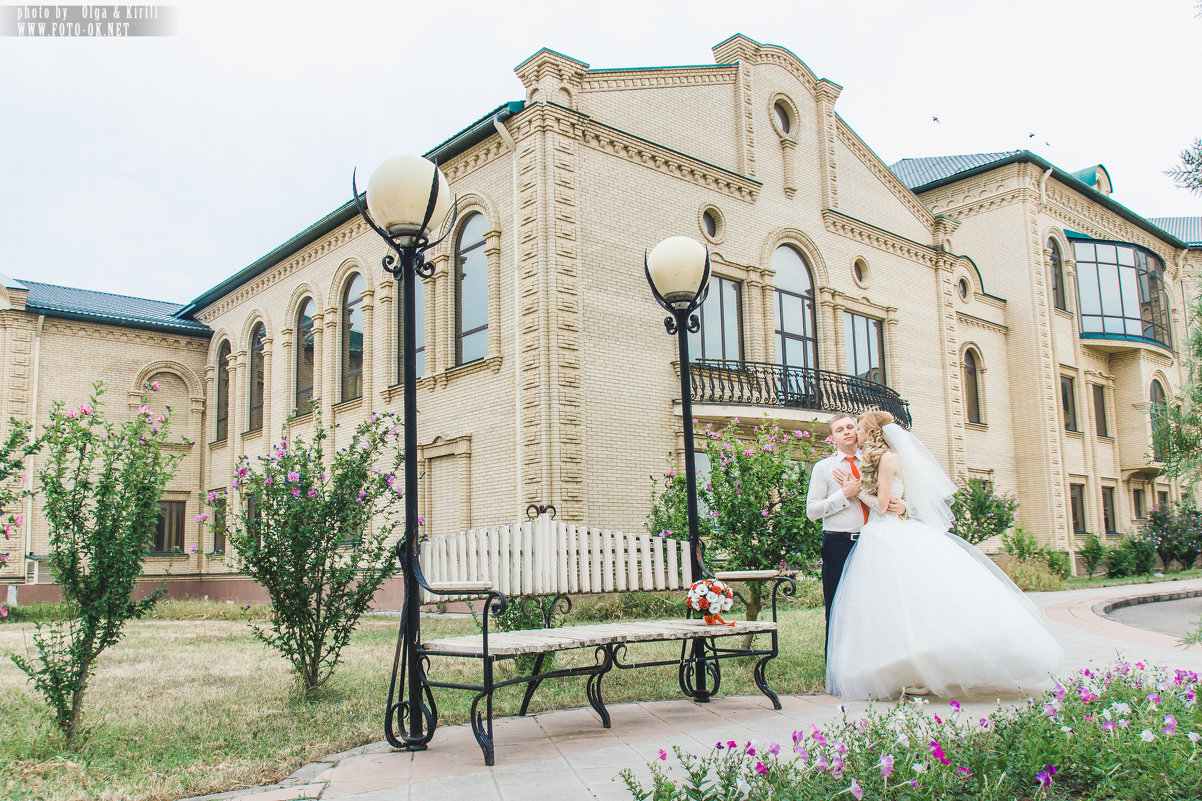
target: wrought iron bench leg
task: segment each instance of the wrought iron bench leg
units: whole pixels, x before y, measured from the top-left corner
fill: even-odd
[[[495,765],[492,698],[494,690],[493,683],[493,659],[484,659],[484,689],[474,698],[470,711],[471,727],[474,735],[482,750],[486,767]],[[485,715],[481,715],[479,709],[480,700],[485,700]]]
[[[682,641],[681,658],[678,671],[678,681],[684,695],[699,703],[708,702],[719,690],[721,679],[721,671],[720,664],[716,657],[716,648],[713,638],[698,637]],[[707,678],[713,685],[707,687]],[[705,666],[699,669],[700,664]]]
[[[602,660],[595,672],[589,674],[586,686],[586,693],[590,704],[600,717],[604,728],[611,728],[611,718],[604,704],[602,696],[602,680],[612,667],[614,663],[615,645],[606,645],[596,648],[602,655]]]
[[[527,713],[529,705],[537,689],[543,680],[536,679],[527,684],[522,703],[518,715],[524,717]],[[536,675],[540,673],[546,656],[546,653],[539,653],[531,675]]]
[[[767,663],[778,655],[778,633],[774,630],[771,634],[772,647],[771,653],[758,660],[753,670],[753,678],[757,687],[772,702],[774,709],[781,710],[782,706],[778,696],[769,686],[765,673]]]

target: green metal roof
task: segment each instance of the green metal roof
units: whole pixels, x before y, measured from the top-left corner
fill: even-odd
[[[358,212],[353,198],[257,260],[179,309],[178,316],[185,317],[208,305],[261,274],[273,266],[326,235],[357,216]],[[503,121],[523,110],[526,101],[511,101],[497,107],[423,155],[437,163],[443,162],[496,134],[492,120]]]
[[[66,287],[21,279],[20,283],[30,290],[26,301],[26,309],[50,316],[126,327],[164,331],[208,337],[212,332],[207,326],[196,321],[177,317],[177,313],[183,308],[181,304],[133,297],[70,287]]]
[[[1188,248],[1188,244],[1180,238],[1082,182],[1080,178],[1063,170],[1027,149],[1004,152],[902,159],[888,168],[916,194],[930,190],[1014,163],[1031,163],[1043,170],[1051,170],[1054,177],[1090,200],[1104,206],[1128,221],[1176,248]],[[1096,169],[1096,165],[1085,172]]]
[[[1202,215],[1192,217],[1171,217],[1149,218],[1150,222],[1183,241],[1192,249],[1202,248]]]

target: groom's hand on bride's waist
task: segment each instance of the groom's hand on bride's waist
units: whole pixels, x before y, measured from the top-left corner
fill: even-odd
[[[907,508],[905,503],[899,498],[891,497],[886,512],[900,515],[905,513]]]

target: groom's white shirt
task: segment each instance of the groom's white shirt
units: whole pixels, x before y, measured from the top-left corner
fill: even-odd
[[[837,469],[848,470],[847,456],[837,450],[834,455],[825,458],[816,463],[812,471],[807,496],[806,512],[809,520],[822,520],[823,528],[828,531],[859,532],[863,525],[863,515],[862,508],[858,502],[853,504],[844,494],[841,483],[833,477],[833,471]]]

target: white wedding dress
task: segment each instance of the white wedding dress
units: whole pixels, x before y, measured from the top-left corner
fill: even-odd
[[[924,688],[941,697],[982,695],[1016,691],[1043,683],[1057,666],[1064,652],[1045,628],[1035,607],[991,560],[966,541],[946,530],[950,515],[943,501],[954,487],[916,438],[893,423],[885,438],[900,458],[902,475],[894,477],[890,495],[906,498],[913,520],[882,513],[870,502],[870,517],[846,563],[832,608],[827,659],[827,692],[848,699],[893,699],[906,689]],[[902,477],[911,474],[910,492],[903,495]],[[924,486],[914,485],[915,475]]]

